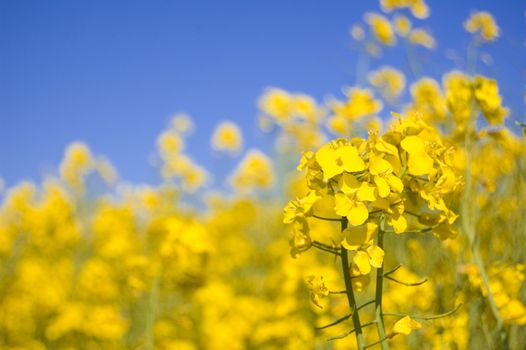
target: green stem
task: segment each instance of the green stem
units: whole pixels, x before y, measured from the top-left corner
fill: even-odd
[[[477,235],[475,225],[475,213],[472,206],[473,198],[473,190],[475,185],[472,174],[472,162],[473,142],[471,133],[475,128],[476,118],[471,118],[466,128],[465,134],[464,145],[466,152],[466,161],[465,188],[461,208],[461,225],[463,230],[469,241],[470,248],[472,255],[473,261],[477,267],[483,284],[486,290],[487,294],[486,298],[496,322],[496,330],[500,337],[499,341],[503,349],[509,349],[509,346],[506,332],[504,328],[504,324],[494,298],[493,292],[490,287],[490,282],[485,269],[484,262],[480,253]]]
[[[416,79],[420,76],[419,72],[419,68],[416,60],[415,57],[412,45],[408,41],[406,38],[404,41],[404,46],[406,57],[410,70],[410,71],[415,79]]]
[[[160,282],[159,278],[155,278],[152,282],[152,285],[148,297],[148,308],[146,314],[146,341],[145,348],[148,350],[154,350],[154,326],[157,315],[158,309],[158,303]]]
[[[376,325],[377,325],[378,334],[380,341],[379,341],[382,350],[388,350],[389,346],[387,340],[383,319],[382,306],[383,287],[384,271],[384,264],[382,261],[382,265],[377,269],[376,276],[375,306]],[[377,244],[379,248],[384,249],[383,238],[383,230],[379,227],[377,240]]]
[[[347,295],[348,302],[352,313],[352,319],[354,328],[354,332],[356,336],[357,345],[359,350],[364,350],[366,345],[365,344],[365,340],[363,334],[356,302],[352,286],[351,275],[349,267],[348,250],[342,247],[340,254],[341,259],[342,263],[342,269]],[[346,217],[343,217],[341,221],[341,229],[342,231],[346,229],[348,225],[348,221]]]

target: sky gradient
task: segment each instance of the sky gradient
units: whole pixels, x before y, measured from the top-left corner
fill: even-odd
[[[219,156],[210,150],[209,139],[215,125],[225,119],[236,121],[244,131],[248,147],[259,147],[271,153],[271,142],[257,128],[257,99],[266,87],[272,86],[309,94],[319,100],[329,95],[341,97],[341,88],[355,83],[356,54],[351,47],[349,27],[360,20],[366,11],[379,11],[378,2],[366,0],[326,1],[150,1],[112,0],[72,1],[0,0],[0,175],[10,187],[23,179],[39,180],[42,175],[55,172],[67,144],[78,140],[87,143],[95,153],[107,156],[116,167],[122,179],[134,182],[157,183],[157,171],[150,164],[157,137],[174,113],[185,112],[194,118],[196,129],[188,143],[189,152],[210,171],[221,173],[234,166],[237,160]],[[500,1],[429,1],[431,17],[415,24],[430,29],[439,43],[436,51],[423,54],[423,71],[436,78],[453,68],[462,68],[463,62],[448,59],[444,53],[463,55],[469,38],[463,31],[462,24],[472,10],[488,10],[494,14],[503,34],[498,41],[483,48],[492,58],[492,66],[479,66],[480,72],[498,79],[505,104],[514,110],[511,119],[525,121],[523,96],[526,79],[526,1],[506,0]],[[383,59],[371,62],[371,67],[388,64],[407,70],[404,57],[396,48],[387,52]],[[390,110],[384,109],[382,116],[387,116]]]

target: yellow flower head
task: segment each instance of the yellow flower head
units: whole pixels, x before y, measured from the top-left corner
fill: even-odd
[[[425,30],[420,28],[416,28],[411,31],[409,35],[409,41],[414,44],[417,45],[422,46],[428,49],[433,49],[436,47],[436,43],[434,37]]]
[[[240,191],[249,191],[258,188],[269,188],[274,182],[274,174],[271,160],[260,151],[252,149],[248,151],[244,158],[241,161],[230,180],[233,186]]]
[[[410,20],[406,17],[402,15],[398,15],[394,17],[394,21],[393,22],[395,30],[400,36],[405,37],[408,35],[411,29],[412,25]]]
[[[367,13],[365,16],[365,20],[369,25],[374,36],[378,41],[384,45],[392,46],[396,43],[396,39],[393,28],[391,24],[387,18],[382,15],[375,13]]]
[[[284,122],[290,117],[291,113],[291,97],[289,93],[281,89],[273,88],[269,88],[265,93],[258,101],[258,105],[261,111],[265,114],[273,118],[278,122]]]
[[[370,83],[376,88],[380,91],[381,95],[388,101],[393,102],[403,91],[405,87],[405,82],[406,80],[404,74],[400,71],[392,67],[388,66],[384,66],[379,69],[375,71],[370,73],[368,78]]]
[[[392,338],[397,335],[399,334],[408,335],[414,330],[419,329],[422,327],[420,323],[413,319],[409,316],[405,316],[393,324],[388,334],[388,338]]]
[[[420,19],[428,18],[430,10],[424,0],[380,0],[380,4],[383,11],[390,12],[396,9],[409,8],[413,15]]]
[[[236,124],[232,122],[227,121],[219,124],[216,128],[214,132],[211,140],[212,148],[216,150],[222,151],[233,152],[239,151],[242,146],[243,141],[242,134],[240,128]]]
[[[478,33],[483,40],[488,42],[496,40],[500,33],[500,29],[492,15],[488,12],[482,11],[478,12],[472,13],[470,17],[464,22],[464,28],[470,33],[474,34]]]

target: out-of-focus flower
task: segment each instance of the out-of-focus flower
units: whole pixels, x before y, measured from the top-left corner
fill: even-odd
[[[374,86],[387,101],[393,102],[396,98],[400,96],[404,89],[406,80],[404,74],[400,71],[392,67],[388,66],[384,66],[379,69],[370,73],[368,77],[370,84]]]
[[[175,132],[183,134],[188,133],[192,131],[194,127],[194,124],[191,117],[189,115],[180,113],[182,114],[177,114],[172,118],[171,122],[171,126],[172,128]]]
[[[398,15],[394,17],[393,23],[396,33],[403,37],[406,37],[409,33],[412,27],[411,21],[405,16],[401,15]]]
[[[219,151],[236,152],[240,150],[242,146],[243,140],[241,129],[238,126],[238,125],[232,122],[227,121],[219,124],[216,128],[213,134],[211,141],[212,148]]]
[[[84,186],[84,176],[93,169],[93,158],[91,152],[87,146],[80,142],[75,142],[67,147],[64,157],[60,166],[60,174],[62,179],[69,185],[76,190],[82,191]]]
[[[480,107],[484,116],[489,123],[493,125],[502,124],[505,117],[509,114],[509,110],[501,105],[502,103],[502,99],[499,93],[498,86],[496,80],[487,78],[482,76],[476,76],[474,80],[474,96]]]
[[[390,12],[396,9],[405,8],[409,8],[413,15],[418,18],[423,19],[428,17],[430,13],[429,7],[427,5],[424,0],[380,0],[380,4],[383,11]]]
[[[259,99],[258,104],[259,107],[263,113],[274,118],[279,122],[284,122],[291,114],[291,97],[289,93],[284,90],[275,88],[272,88],[267,90],[263,96]]]
[[[478,33],[484,41],[493,41],[497,39],[500,33],[500,29],[492,15],[488,12],[484,11],[472,13],[470,17],[464,22],[464,29],[470,33],[474,34]]]
[[[350,30],[351,37],[355,40],[360,41],[364,39],[365,35],[365,33],[363,27],[360,25],[356,24],[352,26]]]
[[[181,136],[175,133],[170,130],[164,132],[158,137],[157,142],[160,153],[164,156],[168,156],[180,153],[184,148],[184,142]]]
[[[391,24],[387,18],[380,14],[371,12],[365,15],[365,20],[369,25],[374,36],[378,41],[384,45],[391,46],[395,45],[396,39],[393,28]]]
[[[351,87],[346,90],[347,100],[344,102],[336,100],[329,101],[329,106],[333,113],[328,122],[328,125],[331,130],[339,134],[347,134],[350,130],[352,123],[359,121],[367,117],[373,117],[374,115],[382,110],[383,106],[382,102],[375,99],[372,91],[368,89],[363,89],[355,87]]]
[[[426,31],[426,30],[419,28],[414,28],[409,34],[409,41],[414,44],[422,46],[429,49],[434,49],[436,46],[436,42],[433,36]]]
[[[315,276],[309,276],[305,279],[311,295],[311,299],[316,306],[322,309],[322,305],[320,303],[321,299],[329,295],[329,291],[324,282],[323,277],[316,278]]]
[[[420,323],[413,319],[409,316],[405,316],[393,324],[388,334],[388,338],[392,338],[397,335],[399,334],[408,335],[414,330],[419,329],[422,327]]]
[[[234,173],[231,177],[230,181],[233,187],[243,192],[247,192],[259,188],[269,188],[274,182],[274,174],[271,160],[264,154],[257,150],[253,149],[248,151],[244,158],[242,159]]]

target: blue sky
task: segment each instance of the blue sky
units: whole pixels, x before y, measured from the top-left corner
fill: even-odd
[[[212,153],[207,145],[214,125],[225,118],[242,125],[249,146],[260,147],[270,152],[270,140],[257,130],[257,99],[266,87],[275,86],[298,92],[305,92],[320,100],[329,95],[340,96],[341,88],[355,81],[356,54],[350,48],[349,26],[360,20],[367,10],[378,10],[378,2],[370,0],[322,1],[307,0],[299,1],[268,0],[162,1],[103,0],[77,1],[0,0],[0,174],[10,186],[23,179],[37,180],[57,167],[67,143],[79,140],[87,143],[96,154],[104,154],[114,163],[122,178],[129,181],[155,183],[159,177],[148,162],[155,150],[155,139],[175,112],[186,112],[194,118],[197,128],[189,140],[190,153],[211,171],[223,172],[237,162]],[[449,48],[463,54],[469,38],[461,27],[471,10],[488,10],[494,14],[503,32],[500,40],[482,49],[491,54],[494,62],[491,67],[480,66],[482,72],[499,80],[505,103],[514,110],[513,119],[526,119],[523,97],[526,80],[526,1],[510,0],[427,1],[433,11],[430,18],[416,23],[431,30],[438,42],[438,50],[424,55],[424,72],[438,78],[456,64],[444,57]],[[400,52],[393,50],[381,60],[372,62],[372,67],[386,63],[403,68],[407,65]]]

